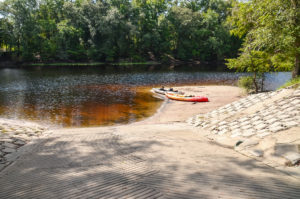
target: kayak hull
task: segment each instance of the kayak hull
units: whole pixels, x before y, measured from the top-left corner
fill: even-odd
[[[177,91],[172,91],[164,89],[156,88],[152,88],[152,90],[151,91],[155,93],[157,93],[163,95],[165,95],[168,91],[168,93],[181,94],[185,94],[183,92]]]
[[[191,96],[193,97],[187,96],[171,93],[167,93],[165,94],[169,99],[181,101],[192,102],[207,102],[209,101],[207,97],[199,96]]]
[[[152,92],[157,93],[163,95],[165,95],[165,92],[167,91],[156,88],[152,88]]]

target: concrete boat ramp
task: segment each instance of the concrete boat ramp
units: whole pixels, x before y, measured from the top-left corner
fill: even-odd
[[[276,170],[260,162],[242,155],[234,151],[215,144],[200,134],[198,130],[185,124],[179,123],[177,124],[138,125],[104,128],[74,129],[66,129],[54,131],[51,135],[31,143],[17,161],[0,173],[0,198],[112,198],[299,198],[300,192],[300,180]]]

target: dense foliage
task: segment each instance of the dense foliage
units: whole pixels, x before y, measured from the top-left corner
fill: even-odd
[[[293,70],[293,77],[299,76],[300,72],[299,68],[300,60],[300,0],[250,0],[245,2],[236,2],[232,9],[232,15],[227,18],[232,27],[231,33],[244,39],[244,41],[238,57],[233,59],[228,59],[228,64],[229,68],[233,68],[238,70],[252,72],[254,76],[253,81],[256,92],[258,89],[257,80],[257,76],[263,76],[263,73],[276,70]]]
[[[238,50],[242,41],[237,37],[230,34],[226,20],[232,6],[232,1],[220,0],[183,0],[179,1],[163,0],[4,0],[0,5],[0,39],[1,47],[14,55],[15,59],[26,61],[56,61],[60,60],[73,61],[116,61],[125,60],[129,61],[164,60],[171,58],[182,60],[219,61],[236,56]]]

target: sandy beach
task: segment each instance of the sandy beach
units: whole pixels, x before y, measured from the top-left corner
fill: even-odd
[[[246,95],[244,91],[238,87],[230,86],[183,86],[179,87],[174,87],[175,90],[181,91],[188,95],[203,96],[207,96],[210,102],[201,102],[197,103],[189,102],[184,102],[172,100],[165,99],[166,101],[158,111],[158,112],[151,117],[140,122],[145,124],[156,123],[182,122],[193,116],[197,114],[204,113],[214,110],[220,107],[240,99]]]

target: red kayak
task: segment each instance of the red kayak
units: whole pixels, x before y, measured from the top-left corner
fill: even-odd
[[[208,102],[208,98],[207,97],[197,96],[188,96],[177,94],[171,93],[167,93],[165,94],[169,99],[181,101],[194,102]]]

